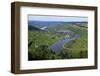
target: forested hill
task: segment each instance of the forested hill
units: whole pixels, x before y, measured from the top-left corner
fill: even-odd
[[[30,31],[34,30],[39,31],[42,29],[32,26],[33,25],[28,25],[28,30]]]
[[[58,25],[56,26],[67,24],[75,24],[80,26],[85,25],[88,23],[86,22],[65,22],[53,21],[28,21],[28,25],[34,26],[40,28],[46,26],[53,26]]]

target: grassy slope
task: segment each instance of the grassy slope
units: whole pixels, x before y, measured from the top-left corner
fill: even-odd
[[[28,34],[29,38],[28,36],[28,42],[32,42],[32,45],[28,48],[31,49],[36,50],[34,49],[41,45],[48,45],[48,46],[54,43],[64,37],[61,35],[57,35],[50,33],[45,32],[33,31],[29,31]]]
[[[68,28],[74,31],[76,33],[81,35],[81,37],[72,41],[71,41],[68,43],[64,45],[64,51],[71,51],[68,53],[70,53],[72,58],[86,58],[87,56],[87,46],[88,48],[87,42],[88,44],[87,37],[88,39],[87,35],[88,37],[87,32],[87,28],[83,27],[80,27],[75,25],[73,26],[72,27],[72,28]],[[73,27],[74,27],[75,28],[73,28]],[[78,30],[75,30],[76,29]]]

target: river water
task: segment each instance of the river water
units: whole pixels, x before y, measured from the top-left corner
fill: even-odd
[[[55,52],[60,52],[63,48],[63,46],[64,44],[76,39],[80,37],[80,34],[77,34],[73,37],[69,38],[60,40],[56,42],[49,47],[50,48]]]

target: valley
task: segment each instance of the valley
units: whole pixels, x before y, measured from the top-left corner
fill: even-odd
[[[44,59],[46,60],[50,59],[48,60],[55,59],[68,59],[83,58],[87,58],[88,52],[87,47],[88,49],[88,40],[87,42],[88,35],[87,30],[88,32],[87,22],[48,22],[42,21],[44,22],[39,21],[41,22],[34,21],[33,23],[31,22],[29,22],[28,29],[29,30],[28,33],[28,50],[29,58],[27,59],[32,60],[44,60]]]

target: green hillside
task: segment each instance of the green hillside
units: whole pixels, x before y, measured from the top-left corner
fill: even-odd
[[[46,32],[42,32],[41,30],[41,32],[37,31],[29,31],[28,34],[28,50],[29,58],[27,59],[32,60],[40,60],[49,59],[53,59],[62,58],[57,55],[56,54],[56,53],[52,51],[49,47],[51,45],[57,41],[63,38],[65,36],[61,35],[57,35],[50,33]]]
[[[65,23],[64,24],[57,26],[58,25],[51,26],[47,26],[49,27],[45,30],[48,30],[48,32],[44,31],[40,31],[40,29],[36,28],[34,28],[30,31],[28,31],[28,48],[29,60],[37,60],[52,59],[66,59],[81,58],[87,58],[88,50],[87,51],[88,45],[88,40],[87,42],[88,38],[87,40],[88,36],[88,32],[87,34],[88,29],[87,27],[83,27],[78,25],[73,25]],[[60,40],[65,39],[63,38],[67,38],[68,35],[60,34],[54,32],[56,32],[60,30],[68,30],[74,32],[74,34],[74,35],[70,35],[71,36],[73,36],[77,34],[81,35],[80,36],[80,38],[78,38],[67,43],[63,45],[63,50],[60,52],[55,52],[49,48],[49,46]],[[87,26],[86,24],[85,26]]]
[[[68,28],[76,33],[81,35],[81,37],[71,41],[70,42],[65,44],[64,47],[64,52],[68,52],[69,54],[69,59],[70,57],[73,58],[86,58],[88,55],[87,56],[88,52],[88,48],[87,50],[88,46],[88,43],[87,38],[88,40],[87,28],[79,26],[73,25],[75,26],[68,27]]]

